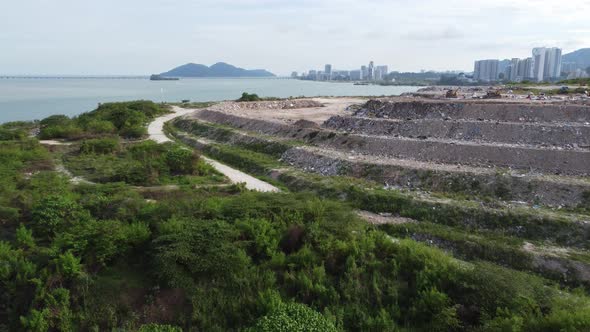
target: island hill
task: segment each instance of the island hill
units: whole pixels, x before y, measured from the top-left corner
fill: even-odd
[[[249,70],[237,67],[223,62],[219,62],[209,67],[205,65],[190,63],[177,67],[167,72],[162,73],[158,75],[153,75],[163,79],[174,77],[184,77],[188,78],[195,77],[269,77],[274,77],[275,75],[263,69],[259,69]]]

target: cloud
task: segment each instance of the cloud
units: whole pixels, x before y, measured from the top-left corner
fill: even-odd
[[[402,36],[406,39],[410,40],[427,41],[446,40],[459,39],[464,37],[466,35],[461,31],[453,27],[446,27],[446,28],[434,30],[422,30],[412,31]]]
[[[561,46],[567,52],[582,47],[590,47],[589,0],[570,0],[566,2],[551,0],[500,0],[490,1],[456,0],[130,0],[106,0],[81,2],[77,0],[6,0],[0,6],[0,39],[7,52],[0,52],[0,73],[100,73],[142,74],[162,71],[182,63],[197,62],[208,64],[223,60],[248,68],[265,68],[280,74],[317,68],[328,62],[339,68],[354,68],[372,59],[396,70],[442,69],[470,69],[477,58],[505,58],[529,56],[531,47],[536,45]]]

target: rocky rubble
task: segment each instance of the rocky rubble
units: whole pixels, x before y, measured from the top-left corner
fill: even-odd
[[[459,167],[453,168],[442,165],[427,163],[418,163],[406,160],[396,160],[385,158],[379,158],[306,147],[289,148],[282,156],[281,160],[286,163],[309,172],[330,176],[342,175],[363,178],[379,182],[387,188],[409,188],[440,192],[460,192],[482,196],[497,197],[507,200],[523,202],[534,202],[549,206],[566,206],[575,207],[583,202],[585,192],[590,192],[590,182],[580,181],[558,181],[539,175],[524,175],[516,172],[498,173],[491,169],[483,169],[468,167]]]
[[[251,102],[228,102],[220,103],[210,108],[213,110],[224,111],[241,110],[245,109],[254,110],[262,110],[285,109],[289,109],[312,108],[321,107],[324,105],[314,100],[302,99],[294,99],[290,100],[265,101]]]
[[[392,120],[388,119],[342,116],[333,116],[323,124],[324,128],[358,134],[391,136],[396,137],[445,139],[452,140],[491,142],[539,146],[540,147],[561,147],[565,149],[573,149],[577,148],[590,149],[590,125],[580,124],[519,123],[508,122],[452,120],[443,121],[430,119],[412,120]]]
[[[417,119],[458,120],[470,120],[479,121],[486,120],[502,122],[543,122],[552,123],[556,122],[573,123],[590,123],[590,105],[576,105],[559,103],[547,104],[535,102],[494,102],[472,101],[458,101],[410,100],[406,98],[402,100],[370,100],[359,110],[354,113],[354,117],[365,117],[406,120]]]

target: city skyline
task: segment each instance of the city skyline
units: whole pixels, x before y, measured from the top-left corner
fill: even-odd
[[[589,0],[573,0],[566,3],[556,3],[550,0],[477,2],[459,0],[442,3],[438,1],[374,0],[296,0],[287,2],[276,0],[205,0],[197,2],[185,0],[121,1],[80,2],[71,0],[23,0],[4,2],[0,11],[0,41],[5,51],[0,53],[0,74],[144,74],[163,71],[188,62],[211,64],[221,61],[248,69],[263,68],[279,75],[287,75],[292,71],[306,71],[315,64],[331,62],[334,68],[350,68],[370,58],[397,71],[446,70],[470,71],[474,59],[525,57],[531,48],[540,45],[552,45],[562,48],[565,53],[590,45],[590,24],[582,8],[590,8]]]
[[[507,80],[510,81],[518,81],[529,80],[538,82],[558,80],[565,73],[570,74],[578,70],[586,71],[586,68],[582,68],[574,63],[565,63],[569,67],[563,71],[562,66],[562,49],[555,47],[544,47],[533,47],[530,57],[524,58],[475,60],[474,64],[473,79],[476,81],[487,82]]]

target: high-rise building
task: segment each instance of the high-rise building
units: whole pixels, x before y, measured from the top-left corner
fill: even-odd
[[[543,81],[544,76],[544,72],[546,57],[546,48],[542,47],[538,48],[533,48],[532,52],[533,66],[533,78],[537,81]]]
[[[370,61],[368,68],[368,75],[367,79],[373,81],[371,80],[375,80],[374,62]]]
[[[514,58],[510,60],[510,64],[507,69],[507,74],[509,74],[505,77],[510,81],[514,82],[518,80],[518,69],[519,63],[522,61],[518,58]]]
[[[357,80],[362,80],[362,71],[360,70],[354,70],[350,71],[350,80],[359,81]]]
[[[544,79],[550,80],[559,78],[561,75],[562,51],[560,48],[555,47],[547,49],[544,74]]]
[[[332,79],[332,66],[331,64],[327,64],[326,63],[324,73],[327,81]]]
[[[521,59],[517,58],[512,58],[510,64],[506,69],[506,79],[510,81],[516,82],[531,78],[532,74],[531,75],[531,70],[532,58]]]
[[[384,80],[386,77],[388,73],[388,66],[385,65],[375,66],[375,80]]]
[[[315,70],[310,70],[309,72],[308,79],[313,80],[317,80],[318,78],[317,71]]]
[[[475,61],[474,68],[474,78],[475,80],[488,82],[497,80],[499,76],[498,68],[500,60],[489,59],[491,60],[483,60]]]
[[[561,75],[561,66],[562,50],[558,48],[553,48],[540,47],[532,49],[533,73],[532,75],[534,80],[539,81],[558,79]]]
[[[368,70],[367,66],[361,66],[361,80],[368,80],[369,77]]]
[[[532,57],[527,57],[529,58],[524,59],[519,62],[518,72],[517,76],[521,78],[521,80],[531,80],[533,76],[533,61]]]
[[[385,76],[389,73],[388,70],[388,66],[386,65],[379,65],[381,66],[377,66],[377,70],[378,68],[381,72],[383,76]]]
[[[503,59],[505,60],[499,60],[498,65],[498,78],[501,79],[506,79],[508,74],[509,67],[511,64],[511,60],[507,59]]]
[[[562,69],[561,67],[562,72],[569,73],[575,72],[578,69],[585,69],[583,68],[575,62],[562,62]]]

